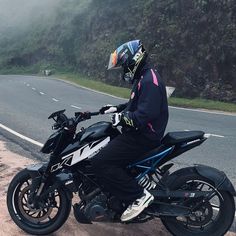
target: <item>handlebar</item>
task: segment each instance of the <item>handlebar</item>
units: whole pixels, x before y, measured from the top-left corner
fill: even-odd
[[[100,114],[99,110],[98,112],[79,112],[75,113],[75,122],[76,126],[80,121],[83,121],[91,118],[91,116],[96,116]]]
[[[92,116],[96,116],[100,114],[99,110],[98,112],[90,112],[91,117]]]
[[[94,112],[76,112],[74,118],[66,118],[68,117],[64,114],[65,110],[60,110],[62,111],[54,112],[51,116],[50,114],[49,119],[53,118],[56,122],[53,126],[53,127],[51,128],[56,129],[67,127],[67,128],[72,127],[76,128],[79,122],[90,119],[92,115],[93,116],[96,116],[100,114],[100,111]]]

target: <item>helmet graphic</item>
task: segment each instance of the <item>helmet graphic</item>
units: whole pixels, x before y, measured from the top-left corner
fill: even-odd
[[[134,40],[123,44],[116,49],[110,56],[109,64],[108,65],[108,70],[123,67],[124,71],[123,79],[127,81],[132,83],[134,78],[135,73],[140,65],[141,61],[145,60],[146,51],[145,50],[140,40]]]

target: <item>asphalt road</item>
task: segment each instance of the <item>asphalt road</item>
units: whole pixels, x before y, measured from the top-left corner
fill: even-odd
[[[119,104],[124,102],[125,100],[90,91],[85,89],[56,80],[43,77],[25,76],[0,76],[0,123],[22,134],[39,142],[44,143],[48,136],[52,133],[51,126],[53,122],[47,118],[51,112],[62,109],[66,109],[67,116],[73,116],[74,112],[79,111],[97,111],[103,104]],[[175,162],[182,166],[187,166],[196,163],[200,163],[213,166],[226,172],[236,187],[236,115],[215,114],[182,109],[170,108],[170,116],[167,131],[194,130],[201,130],[214,135],[208,139],[205,143],[198,147],[175,159]],[[109,120],[108,114],[102,116],[94,117],[89,121],[80,124],[86,126],[100,120]],[[35,147],[35,152],[39,149]],[[0,130],[1,133],[7,133]]]
[[[125,99],[120,99],[85,89],[60,81],[43,77],[27,76],[6,76],[0,75],[0,124],[4,125],[26,136],[39,142],[44,143],[49,135],[52,133],[51,126],[53,122],[47,118],[51,113],[58,110],[65,109],[68,116],[73,116],[74,112],[79,111],[97,111],[102,105],[109,104],[117,104],[124,103]],[[180,109],[170,107],[170,115],[167,132],[173,131],[190,130],[203,130],[204,132],[214,134],[207,141],[200,146],[175,159],[176,167],[183,167],[199,163],[212,166],[224,171],[236,188],[236,114],[229,115],[214,113],[202,112],[194,110]],[[20,148],[16,151],[24,154],[30,157],[42,157],[39,152],[40,148],[25,141],[15,136],[0,128],[0,135],[17,143]],[[110,120],[107,114],[102,116],[94,117],[90,120],[80,125],[86,126],[100,120]]]

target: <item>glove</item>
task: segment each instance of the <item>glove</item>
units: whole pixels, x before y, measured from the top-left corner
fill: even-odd
[[[138,129],[135,125],[133,121],[130,116],[130,112],[125,112],[123,113],[116,113],[112,115],[111,119],[112,121],[112,125],[115,127],[119,125],[123,126],[123,127],[127,126],[126,127],[132,128],[136,130]]]
[[[118,126],[121,120],[123,114],[121,113],[116,113],[112,115],[111,118],[112,124],[114,127]]]
[[[100,114],[104,114],[113,113],[117,111],[117,107],[112,105],[108,105],[110,104],[104,106],[99,110]]]

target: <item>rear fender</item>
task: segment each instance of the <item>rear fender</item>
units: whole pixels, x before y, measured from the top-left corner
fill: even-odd
[[[211,167],[203,165],[197,165],[194,167],[198,174],[204,177],[209,179],[214,182],[215,186],[218,190],[221,190],[226,191],[230,193],[234,196],[236,196],[236,192],[231,182],[223,171],[219,171],[218,169]]]
[[[189,167],[177,170],[178,171],[174,172],[166,178],[165,184],[168,186],[173,182],[179,177],[182,175],[187,174],[196,173],[196,172],[201,176],[208,179],[213,182],[216,189],[226,191],[230,193],[234,196],[236,196],[236,193],[234,188],[232,184],[224,172],[212,167],[207,166],[203,165],[196,165],[193,167]]]

